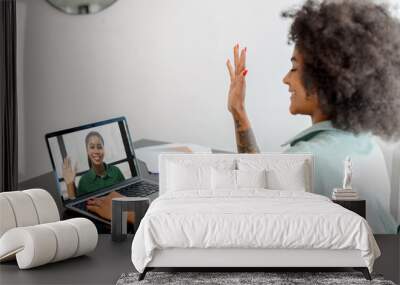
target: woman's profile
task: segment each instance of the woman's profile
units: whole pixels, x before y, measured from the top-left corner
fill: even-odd
[[[375,233],[395,233],[397,229],[396,221],[389,211],[390,186],[387,180],[383,155],[371,134],[390,139],[400,138],[400,21],[392,16],[388,8],[371,0],[356,0],[320,1],[308,0],[301,8],[287,11],[282,14],[284,18],[293,19],[289,33],[289,42],[295,44],[291,59],[292,67],[283,79],[291,94],[289,110],[292,115],[302,114],[310,117],[312,126],[286,142],[286,153],[310,153],[314,154],[316,174],[314,184],[316,193],[330,197],[333,189],[342,185],[343,180],[343,160],[349,155],[353,160],[353,187],[367,202],[367,219]],[[247,50],[236,45],[233,49],[234,62],[227,61],[230,83],[227,106],[234,119],[237,148],[240,153],[260,153],[245,106],[247,68],[246,63]],[[102,214],[110,216],[111,196],[92,199],[91,203],[102,204],[97,209],[105,209]],[[357,177],[357,173],[362,173],[361,177]]]
[[[342,185],[343,173],[343,160],[348,156],[352,156],[354,171],[354,180],[358,179],[359,183],[354,182],[353,186],[367,202],[367,219],[375,233],[396,233],[398,225],[389,211],[390,186],[388,182],[385,163],[381,152],[371,134],[389,139],[400,138],[400,23],[390,12],[386,6],[368,0],[322,1],[307,0],[301,8],[283,12],[282,17],[293,19],[289,33],[289,42],[295,44],[291,59],[292,67],[282,80],[288,86],[290,95],[289,112],[294,115],[300,114],[310,116],[312,126],[298,134],[283,145],[287,147],[285,153],[310,153],[314,155],[316,173],[314,182],[316,193],[330,197],[333,189]],[[230,78],[230,85],[228,97],[228,109],[233,116],[238,152],[255,153],[260,152],[245,108],[246,78],[248,71],[246,67],[247,48],[241,49],[238,44],[233,48],[234,60],[233,65],[228,58],[227,65]],[[355,177],[357,173],[363,177]]]

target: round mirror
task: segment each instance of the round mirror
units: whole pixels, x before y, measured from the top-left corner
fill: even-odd
[[[68,14],[93,14],[99,12],[103,10],[115,2],[117,0],[47,0],[51,5],[64,12]]]

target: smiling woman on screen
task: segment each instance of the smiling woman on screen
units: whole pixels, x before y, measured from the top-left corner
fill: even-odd
[[[371,135],[377,135],[387,139],[400,138],[400,21],[393,16],[385,5],[365,0],[327,1],[318,1],[308,0],[301,8],[283,12],[282,17],[294,19],[289,32],[289,42],[295,44],[291,59],[292,67],[282,80],[288,86],[290,94],[290,113],[310,116],[312,126],[298,134],[283,145],[288,147],[284,153],[313,153],[315,161],[315,193],[330,197],[333,188],[340,186],[343,178],[343,162],[346,156],[350,156],[354,161],[354,188],[367,203],[367,219],[375,233],[395,233],[398,225],[389,209],[390,186],[382,153]],[[234,63],[226,61],[231,81],[228,98],[228,108],[234,119],[238,152],[256,153],[260,152],[245,109],[246,67],[247,48],[241,49],[238,44],[234,48]]]
[[[123,175],[119,168],[113,165],[107,164],[104,161],[105,152],[104,149],[104,138],[97,132],[89,132],[85,139],[85,145],[88,158],[89,170],[83,175],[79,181],[77,189],[75,189],[75,182],[76,171],[72,169],[70,158],[65,158],[63,166],[63,175],[65,182],[67,185],[68,196],[71,198],[77,196],[90,193],[99,189],[102,189],[116,184],[125,180]]]
[[[63,177],[67,187],[68,196],[71,200],[77,196],[93,192],[99,189],[103,189],[114,185],[125,180],[124,176],[118,167],[104,162],[105,151],[104,148],[104,140],[100,133],[92,131],[93,132],[88,133],[85,139],[85,145],[88,158],[89,170],[80,178],[77,189],[76,190],[75,183],[76,170],[71,166],[71,162],[69,158],[65,158],[63,165]],[[104,196],[87,199],[86,208],[90,211],[107,220],[111,220],[112,204],[112,199],[115,198],[124,197],[120,193],[113,191]],[[134,224],[135,216],[134,212],[128,212],[127,221]]]

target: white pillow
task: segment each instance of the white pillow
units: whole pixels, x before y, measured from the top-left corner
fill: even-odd
[[[212,168],[211,173],[211,189],[215,190],[222,189],[228,189],[235,190],[236,188],[236,170],[224,169],[220,169]]]
[[[267,172],[264,168],[263,170],[236,170],[237,182],[237,188],[267,188]]]
[[[294,159],[238,159],[238,168],[241,170],[261,170],[266,169],[267,183],[267,189],[280,190],[303,191],[311,191],[311,181],[308,181],[309,169],[307,165],[307,161]]]
[[[213,190],[224,189],[228,189],[235,190],[243,188],[267,188],[267,183],[266,170],[234,170],[218,169],[212,168],[211,175],[211,186]]]
[[[302,191],[306,192],[306,178],[304,170],[304,165],[295,168],[283,170],[269,170],[267,173],[268,188],[274,190],[281,190]]]
[[[210,189],[211,175],[211,167],[207,166],[199,166],[180,164],[171,162],[168,166],[167,190],[176,191],[183,191],[193,189]]]

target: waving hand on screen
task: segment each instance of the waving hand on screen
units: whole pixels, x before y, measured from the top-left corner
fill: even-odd
[[[73,198],[75,198],[76,194],[75,184],[74,183],[76,175],[77,170],[77,166],[76,163],[74,167],[72,167],[71,160],[69,157],[66,157],[63,162],[62,169],[62,174],[65,182],[67,186],[68,197],[72,199]]]

